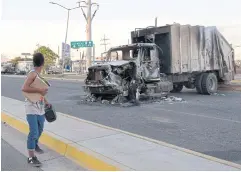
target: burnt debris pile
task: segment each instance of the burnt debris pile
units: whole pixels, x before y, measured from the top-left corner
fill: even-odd
[[[129,100],[126,98],[122,96],[118,96],[114,97],[110,96],[101,96],[97,97],[89,94],[90,95],[83,96],[81,100],[82,104],[97,105],[109,105],[125,107],[136,106],[138,106],[142,104],[148,104],[156,102],[156,103],[169,102],[167,103],[180,102],[185,102],[185,100],[181,98],[173,96],[167,96],[157,95],[153,96],[147,95],[140,95],[140,97],[138,101],[136,100]]]

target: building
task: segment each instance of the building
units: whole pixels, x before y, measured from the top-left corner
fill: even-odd
[[[16,66],[16,70],[21,71],[29,72],[32,68],[33,70],[34,65],[33,67],[33,62],[31,61],[19,61],[17,65]]]
[[[72,72],[81,73],[86,73],[87,69],[87,65],[86,60],[74,60],[76,61],[72,61]]]

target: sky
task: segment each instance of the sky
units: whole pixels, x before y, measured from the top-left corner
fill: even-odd
[[[231,43],[236,46],[241,45],[241,12],[240,8],[241,4],[241,0],[150,0],[92,0],[92,2],[99,3],[100,7],[93,20],[92,29],[92,33],[93,40],[96,46],[96,55],[99,56],[104,50],[104,46],[100,46],[104,33],[109,40],[107,48],[118,45],[127,44],[130,37],[130,32],[137,28],[143,28],[154,25],[155,17],[158,17],[158,26],[175,23],[210,26],[217,26],[220,31],[227,39]],[[18,56],[22,53],[32,53],[38,44],[48,46],[57,53],[59,45],[61,51],[61,44],[65,38],[67,11],[60,7],[49,3],[49,0],[1,0],[0,7],[1,16],[0,27],[0,52],[6,56],[11,58]],[[76,41],[82,41],[86,40],[86,22],[79,8],[70,12],[70,19],[68,37],[67,42]],[[51,0],[69,8],[77,7],[77,0]],[[79,59],[79,51],[72,50],[72,59]],[[241,59],[241,48],[235,48],[237,58]]]

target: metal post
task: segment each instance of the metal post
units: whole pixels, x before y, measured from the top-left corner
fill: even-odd
[[[80,55],[79,68],[79,74],[82,73],[81,67],[82,65],[81,55],[81,51],[80,50]]]
[[[65,41],[65,45],[67,43],[67,39],[68,31],[69,20],[69,16],[70,10],[68,9],[67,22],[66,30]]]
[[[81,8],[81,6],[76,7],[72,8],[67,8],[59,4],[54,2],[50,2],[50,4],[57,5],[63,8],[68,11],[67,22],[66,31],[65,38],[64,47],[63,48],[64,52],[62,58],[62,74],[64,74],[64,68],[65,54],[65,49],[66,47],[65,46],[67,42],[68,29],[69,21],[69,17],[70,11],[78,8]]]
[[[92,15],[91,17],[91,0],[88,0],[87,3],[87,22],[86,31],[87,41],[91,41],[92,38],[90,37],[92,36],[91,33],[92,30],[91,25],[92,24],[91,19]],[[86,54],[87,60],[87,67],[90,67],[91,65],[92,52],[91,47],[88,47],[87,50]]]
[[[65,47],[67,42],[68,30],[69,21],[69,17],[70,9],[66,10],[68,11],[67,20],[66,30],[65,39],[64,45],[63,49],[64,51],[62,59],[62,72],[64,75],[64,71],[65,59],[65,51],[66,47]]]
[[[89,41],[93,41],[92,38],[92,21],[95,16],[96,13],[99,8],[99,5],[96,3],[92,3],[91,0],[86,0],[88,1],[82,1],[78,2],[79,5],[79,7],[82,2],[85,3],[85,4],[87,8],[87,16],[85,13],[82,7],[81,8],[83,14],[85,18],[87,23],[86,26],[86,40]],[[86,52],[87,64],[87,68],[91,66],[92,62],[91,63],[92,59],[92,47],[90,47],[86,48],[87,51]],[[94,12],[92,16],[92,6],[95,5],[97,6],[97,8]]]
[[[107,39],[105,35],[104,35],[103,39],[100,40],[104,42],[100,45],[104,45],[105,49],[105,53],[107,51],[107,47],[108,43],[106,41],[110,40],[108,39]]]
[[[105,51],[106,53],[106,48],[107,44],[105,42],[106,39],[104,34],[104,41]]]
[[[157,16],[155,19],[155,27],[157,27]]]
[[[93,44],[93,60],[95,63],[95,44]]]

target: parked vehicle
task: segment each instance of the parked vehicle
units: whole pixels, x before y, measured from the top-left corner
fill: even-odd
[[[27,75],[25,74],[29,73],[24,70],[16,70],[15,73],[17,75]]]
[[[11,65],[4,65],[2,66],[1,67],[1,74],[14,74],[15,72],[14,66],[13,68]]]
[[[59,67],[55,66],[51,66],[47,71],[47,74],[61,74],[62,73],[62,69]]]

